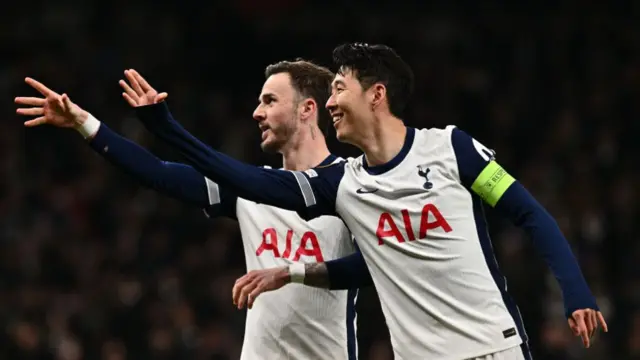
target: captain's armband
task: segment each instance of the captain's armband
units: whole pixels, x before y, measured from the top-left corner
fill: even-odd
[[[487,165],[481,172],[473,183],[471,188],[473,192],[480,196],[486,203],[493,207],[494,207],[508,189],[516,180],[509,174],[495,161],[490,161]]]

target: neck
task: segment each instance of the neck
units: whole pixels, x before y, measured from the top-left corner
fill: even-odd
[[[393,159],[402,149],[405,140],[407,129],[402,120],[394,116],[390,116],[378,117],[377,116],[362,138],[358,146],[364,153],[368,166],[376,166],[384,164]]]
[[[316,128],[313,132],[307,131],[299,133],[295,140],[280,151],[283,157],[283,167],[285,170],[302,171],[315,167],[327,158],[330,154],[324,137],[321,131]]]

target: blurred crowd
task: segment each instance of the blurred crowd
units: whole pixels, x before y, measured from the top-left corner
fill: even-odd
[[[215,2],[177,1],[46,2],[41,0],[4,7],[0,14],[0,108],[5,115],[0,128],[0,358],[34,360],[237,359],[242,342],[245,313],[232,308],[231,285],[245,270],[237,225],[231,220],[209,220],[198,210],[145,189],[100,158],[73,131],[48,128],[24,129],[12,103],[14,96],[35,95],[22,81],[25,76],[34,77],[75,101],[114,129],[167,160],[182,161],[179,155],[146,132],[123,100],[117,83],[126,68],[136,68],[159,90],[169,92],[169,105],[179,122],[210,145],[251,163],[278,165],[278,156],[260,152],[258,127],[251,117],[268,63],[301,57],[328,64],[333,46],[345,41],[381,42],[395,47],[416,72],[417,90],[404,120],[413,127],[457,125],[497,151],[499,161],[528,187],[558,221],[567,236],[608,321],[611,332],[597,335],[593,347],[585,351],[567,327],[558,285],[524,233],[490,212],[494,247],[511,292],[520,306],[536,359],[640,359],[640,228],[637,160],[640,101],[640,4],[632,2],[562,1],[558,2],[452,1],[385,4],[380,1],[356,2],[288,0]],[[362,359],[390,360],[388,335],[374,290],[366,289],[358,299],[359,348]],[[356,149],[337,143],[329,129],[329,145],[338,155],[357,155]]]

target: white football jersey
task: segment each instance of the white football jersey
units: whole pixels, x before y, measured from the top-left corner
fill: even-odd
[[[395,159],[380,167],[367,167],[362,156],[324,170],[300,186],[311,217],[333,211],[340,215],[352,232],[365,259],[378,293],[389,330],[396,359],[412,360],[417,359],[461,360],[485,355],[518,346],[526,338],[518,310],[506,291],[506,283],[495,260],[484,217],[482,200],[465,186],[465,167],[480,163],[480,170],[492,160],[493,152],[453,126],[442,129],[408,130],[405,146]],[[334,197],[326,196],[333,191]]]
[[[252,309],[248,309],[241,360],[282,359],[325,359],[329,360],[356,359],[355,303],[357,290],[348,290],[333,291],[305,286],[301,284],[290,284],[277,291],[263,293],[256,300]],[[340,218],[333,216],[322,216],[306,222],[295,212],[261,204],[227,194],[211,180],[206,179],[212,209],[206,209],[206,213],[220,212],[219,206],[230,208],[239,222],[248,271],[289,265],[295,262],[313,263],[336,259],[352,254],[356,250],[351,235]],[[331,156],[329,163],[341,160]]]
[[[396,157],[384,165],[369,168],[362,157],[302,172],[295,172],[258,168],[239,162],[204,145],[178,125],[163,105],[158,105],[161,120],[152,122],[154,133],[179,149],[199,172],[228,186],[246,199],[298,211],[305,219],[327,215],[340,215],[356,239],[379,295],[386,318],[396,359],[425,359],[454,360],[481,357],[521,345],[524,359],[529,359],[524,328],[517,308],[506,291],[506,281],[499,271],[485,223],[483,202],[504,211],[513,222],[526,229],[551,267],[563,290],[566,315],[577,309],[597,309],[597,305],[566,240],[554,220],[521,185],[494,161],[494,153],[462,131],[453,127],[442,129],[407,130],[404,146]],[[354,263],[354,277],[362,272]]]

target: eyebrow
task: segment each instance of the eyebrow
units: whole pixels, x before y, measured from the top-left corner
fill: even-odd
[[[263,93],[258,97],[258,101],[260,101],[266,98],[276,98],[276,95],[272,93]]]
[[[344,81],[340,80],[334,80],[332,84],[333,87],[334,85],[334,87],[338,85],[346,86],[346,83]]]

